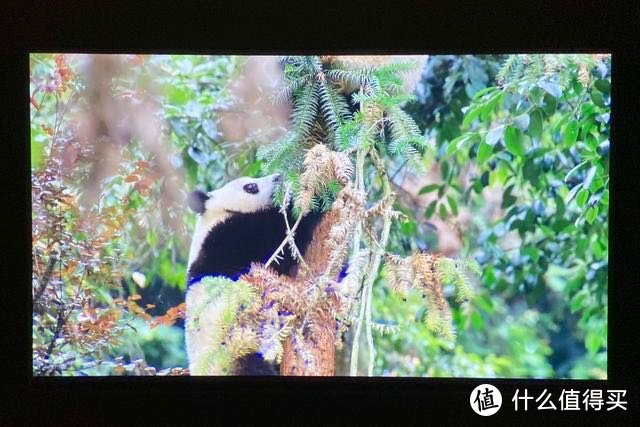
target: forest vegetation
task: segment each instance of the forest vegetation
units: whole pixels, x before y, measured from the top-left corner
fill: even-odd
[[[272,295],[281,304],[305,314],[304,320],[290,320],[260,299],[255,289],[271,289],[274,279],[264,266],[257,266],[252,280],[235,282],[213,278],[215,292],[229,301],[219,329],[232,344],[212,355],[220,363],[259,347],[272,360],[281,360],[287,338],[302,354],[313,353],[303,328],[335,322],[336,374],[343,375],[447,377],[607,378],[609,165],[611,86],[611,57],[597,54],[440,55],[419,57],[391,57],[130,55],[31,54],[30,63],[32,221],[33,375],[188,375],[184,341],[184,301],[187,258],[195,217],[186,207],[185,196],[195,188],[212,190],[237,177],[282,173],[284,178],[274,200],[280,205],[292,202],[297,218],[311,211],[333,212],[336,224],[328,233],[325,272],[305,276],[314,287],[336,297],[309,298],[304,289]],[[275,320],[272,330],[254,334],[263,319]],[[345,259],[348,266],[340,283],[331,282]],[[239,314],[238,307],[244,304],[254,308]]]

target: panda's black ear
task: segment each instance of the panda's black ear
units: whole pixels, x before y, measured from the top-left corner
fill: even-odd
[[[190,193],[188,197],[188,205],[190,209],[199,214],[203,214],[205,211],[205,204],[209,197],[207,194],[199,190],[197,190]]]

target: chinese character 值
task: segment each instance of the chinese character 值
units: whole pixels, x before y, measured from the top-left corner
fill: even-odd
[[[580,410],[579,403],[579,398],[580,394],[579,391],[572,389],[568,391],[563,390],[559,399],[561,404],[561,410]]]
[[[481,390],[478,391],[476,398],[473,402],[478,404],[478,410],[481,412],[491,408],[497,408],[498,406],[494,403],[492,390],[485,388],[485,392],[483,394],[482,392],[483,398],[480,398]]]

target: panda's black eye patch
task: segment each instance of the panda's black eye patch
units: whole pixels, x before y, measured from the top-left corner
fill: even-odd
[[[201,191],[197,190],[190,193],[188,199],[188,205],[190,209],[199,214],[205,213],[205,204],[209,197],[206,193]]]
[[[258,185],[255,183],[250,183],[243,186],[243,190],[248,193],[253,194],[257,194],[259,191]]]

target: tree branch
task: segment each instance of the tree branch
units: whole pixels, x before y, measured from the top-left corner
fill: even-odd
[[[364,298],[361,298],[359,302],[361,304],[359,315],[356,321],[356,329],[352,347],[350,365],[350,376],[357,376],[357,371],[359,347],[359,343],[362,327],[362,320],[364,317],[364,308],[365,310]],[[359,141],[356,157],[356,168],[355,175],[356,191],[362,191],[364,194],[364,165],[366,153],[364,149],[360,146],[361,141]],[[353,246],[352,261],[358,261],[360,254],[360,244],[362,232],[362,223],[363,219],[358,218],[353,238]],[[363,275],[360,268],[356,280],[359,285],[362,281]],[[364,113],[364,102],[361,102],[360,109]],[[363,91],[360,87],[360,94],[362,97]]]
[[[290,229],[287,221],[287,235],[280,245],[268,260],[265,264],[265,267],[269,267],[272,262],[277,259],[279,255],[283,250],[285,245],[292,240],[291,244],[295,247],[295,241],[292,239],[303,217],[304,216],[300,215],[297,220],[294,224]],[[308,268],[304,262],[302,259],[303,266],[306,268]],[[302,258],[300,255],[300,260]],[[285,217],[286,219],[286,212]]]
[[[55,266],[57,262],[57,258],[55,254],[52,254],[49,259],[49,262],[46,270],[40,281],[40,285],[33,299],[34,311],[39,311],[40,307],[39,301],[43,294],[45,289],[49,282]]]
[[[366,307],[365,319],[367,327],[367,338],[369,346],[369,355],[368,376],[372,375],[375,362],[375,351],[371,329],[372,301],[372,288],[375,281],[380,264],[382,256],[387,244],[389,236],[391,223],[391,215],[390,210],[393,205],[394,196],[391,190],[389,181],[384,164],[375,151],[371,155],[375,167],[381,177],[383,184],[383,200],[387,201],[387,205],[383,211],[383,224],[380,241],[380,244],[376,246],[372,257],[369,271],[367,273],[367,280],[365,285],[366,293]]]

